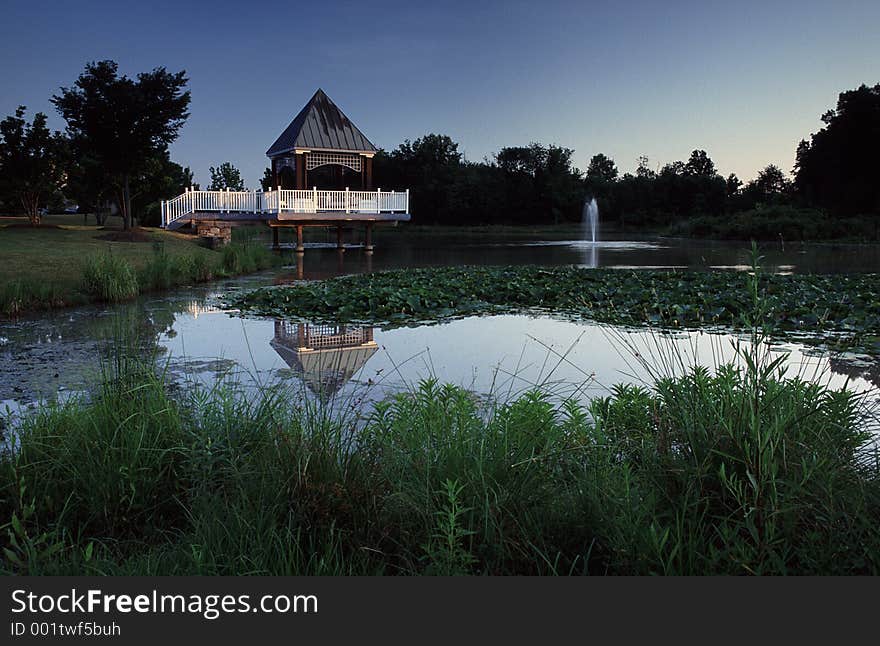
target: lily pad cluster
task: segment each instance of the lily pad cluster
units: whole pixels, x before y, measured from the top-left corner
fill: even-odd
[[[507,266],[475,266],[398,270],[263,288],[227,296],[226,304],[240,309],[242,313],[323,322],[367,323],[392,327],[435,322],[477,314],[509,312],[537,312],[622,325],[651,325],[664,328],[729,327],[740,329],[758,325],[772,332],[794,332],[803,337],[843,340],[873,354],[880,354],[876,336],[880,331],[880,276],[873,274],[833,275],[759,275],[756,279],[746,272],[723,272],[590,269],[571,267]]]

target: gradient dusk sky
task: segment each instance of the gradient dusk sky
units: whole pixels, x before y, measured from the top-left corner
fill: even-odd
[[[747,181],[769,162],[791,170],[796,143],[821,127],[820,115],[835,104],[839,91],[880,82],[880,0],[820,2],[735,1],[597,2],[332,2],[163,2],[4,0],[0,78],[0,118],[20,105],[49,114],[53,127],[64,127],[48,100],[61,85],[71,85],[88,60],[114,59],[128,76],[157,67],[187,71],[192,93],[191,116],[171,151],[173,160],[191,167],[202,184],[208,181],[208,167],[227,160],[239,167],[252,188],[267,164],[265,151],[317,88],[321,86],[377,146],[388,149],[432,131],[453,136],[469,160],[480,160],[508,144],[555,143],[575,149],[576,165],[585,169],[590,156],[600,151],[614,158],[622,172],[634,170],[638,155],[648,155],[652,167],[687,157],[694,148],[706,148],[722,174],[734,172]]]

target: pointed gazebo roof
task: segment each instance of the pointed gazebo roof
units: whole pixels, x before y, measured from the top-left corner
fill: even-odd
[[[310,100],[267,151],[267,156],[272,157],[298,149],[342,151],[347,152],[374,152],[378,150],[322,90],[318,89]]]

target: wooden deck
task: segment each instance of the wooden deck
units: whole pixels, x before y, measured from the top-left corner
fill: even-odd
[[[221,222],[236,225],[259,223],[265,223],[271,226],[337,226],[349,223],[393,223],[410,221],[411,217],[409,213],[353,213],[331,212],[301,213],[284,212],[280,213],[259,213],[244,211],[223,212],[209,211],[195,211],[166,224],[167,229],[174,230],[186,227],[193,227],[200,222]]]

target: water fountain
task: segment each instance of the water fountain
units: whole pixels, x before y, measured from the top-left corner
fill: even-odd
[[[584,203],[582,214],[582,225],[585,237],[586,239],[587,228],[589,227],[591,243],[595,245],[597,241],[596,237],[598,224],[598,205],[594,196],[590,201]]]
[[[646,240],[619,239],[621,230],[615,228],[615,218],[606,216],[605,228],[600,237],[599,208],[596,197],[591,196],[583,202],[580,232],[580,238],[572,240],[538,240],[519,244],[527,246],[562,246],[572,248],[580,257],[580,266],[594,268],[602,266],[640,266],[646,264],[640,257],[642,252],[662,248],[657,242]],[[600,260],[600,255],[606,256]]]

